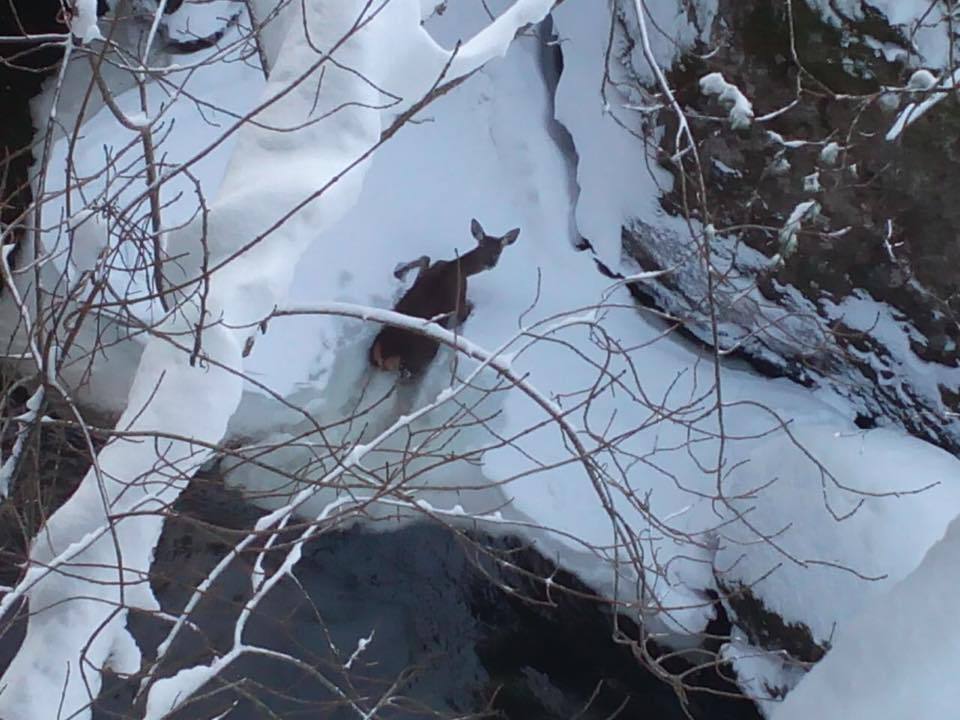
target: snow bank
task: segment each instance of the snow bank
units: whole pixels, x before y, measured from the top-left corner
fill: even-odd
[[[103,668],[130,674],[140,669],[140,652],[125,626],[129,608],[158,609],[149,586],[145,581],[166,511],[197,467],[210,457],[209,447],[221,439],[240,398],[243,383],[238,374],[243,333],[221,325],[204,329],[203,362],[196,363],[168,337],[188,336],[201,320],[196,304],[185,303],[177,314],[156,325],[158,333],[147,341],[134,371],[118,426],[135,434],[131,439],[114,439],[99,453],[97,461],[70,499],[45,523],[30,550],[30,564],[22,581],[2,598],[0,611],[7,612],[21,599],[27,599],[31,615],[23,644],[0,681],[0,714],[9,720],[30,720],[40,717],[91,717],[89,703],[99,692]],[[236,308],[225,309],[234,279],[224,274],[211,279],[207,306],[218,315],[229,318]],[[75,227],[92,218],[97,206],[82,195],[76,197],[70,225]],[[195,220],[173,233],[184,246],[196,246],[200,222]],[[78,259],[85,265],[98,251],[96,247],[79,247]],[[232,237],[217,248],[214,261],[233,250]],[[98,224],[91,222],[87,232],[74,237],[95,244],[98,238],[89,236]],[[235,212],[226,203],[215,207],[212,214]],[[263,266],[259,280],[268,285],[270,266]],[[156,442],[143,442],[138,435],[159,434]],[[257,276],[249,276],[246,285],[256,287]],[[115,126],[107,120],[91,127]],[[113,191],[100,185],[101,194]]]
[[[265,89],[256,124],[242,124],[235,151],[209,214],[169,233],[168,252],[179,260],[167,279],[188,289],[206,267],[211,269],[203,304],[186,292],[178,295],[178,311],[162,322],[145,346],[119,426],[134,432],[172,434],[190,440],[110,443],[72,498],[45,525],[31,551],[31,564],[24,581],[3,597],[4,611],[26,596],[32,613],[23,645],[4,676],[0,712],[8,720],[58,716],[90,717],[89,701],[99,691],[101,669],[113,662],[118,670],[131,673],[140,666],[139,654],[125,627],[128,608],[157,608],[144,578],[163,522],[161,513],[132,514],[168,508],[194,470],[211,455],[208,447],[220,440],[241,398],[240,358],[244,337],[285,298],[300,255],[315,237],[336,222],[357,199],[369,154],[380,142],[382,123],[377,107],[382,90],[368,80],[388,68],[387,53],[410,73],[406,80],[434,82],[433,69],[404,66],[424,47],[417,4],[396,2],[391,7],[417,8],[407,25],[372,25],[378,32],[351,31],[369,9],[362,0],[338,1],[302,5],[303,21],[294,22]],[[163,717],[235,655],[228,655],[210,667],[191,668],[154,684],[148,696],[147,717]],[[536,18],[538,2],[521,2],[475,44],[467,43],[462,67],[468,72],[506,47],[520,23]],[[188,337],[211,317],[218,321],[203,328],[201,359],[197,363],[172,338]],[[321,90],[306,80],[325,65]],[[261,182],[265,168],[277,169],[270,183]],[[51,571],[68,564],[71,572],[63,576]],[[242,651],[242,631],[238,631],[236,654]],[[330,62],[330,50],[336,47],[336,63]],[[409,48],[398,41],[411,37]]]
[[[209,456],[202,444],[218,442],[242,390],[239,378],[220,368],[191,368],[184,353],[160,339],[146,345],[129,397],[130,409],[120,422],[132,431],[178,433],[197,441],[158,440],[156,444],[133,440],[113,441],[98,454],[98,468],[92,469],[71,498],[46,522],[31,550],[29,568],[20,583],[0,601],[0,614],[9,611],[20,598],[27,597],[31,614],[24,643],[0,680],[0,715],[7,720],[32,720],[68,716],[90,718],[89,702],[100,690],[100,669],[108,667],[120,672],[137,672],[141,656],[126,626],[128,608],[151,610],[159,608],[145,579],[163,523],[163,510],[175,499],[192,471]],[[240,356],[238,343],[223,329],[215,329],[206,336],[207,351],[222,362],[235,366]]]
[[[612,593],[617,582],[625,583],[624,599],[646,607],[659,602],[672,607],[672,622],[697,633],[712,613],[701,590],[712,587],[712,554],[706,532],[719,521],[703,497],[716,480],[697,466],[688,449],[693,432],[694,455],[708,467],[717,448],[710,435],[715,425],[700,389],[710,387],[710,369],[685,348],[670,341],[654,344],[664,327],[644,320],[623,288],[609,295],[609,281],[597,273],[591,255],[574,251],[570,219],[574,204],[568,181],[570,163],[549,132],[551,100],[539,66],[541,51],[537,38],[522,38],[503,62],[493,63],[431,109],[431,123],[406,127],[373,161],[357,207],[306,254],[294,280],[291,303],[301,307],[333,300],[389,307],[403,287],[391,277],[394,263],[425,253],[440,259],[472,248],[468,220],[475,215],[493,233],[520,224],[521,234],[492,272],[470,279],[470,296],[476,306],[463,332],[484,347],[497,348],[509,340],[517,324],[539,323],[553,339],[522,351],[510,346],[511,365],[552,396],[571,398],[589,388],[604,357],[585,321],[593,313],[575,312],[580,323],[550,322],[547,318],[608,300],[600,325],[609,336],[633,348],[629,355],[642,372],[635,395],[612,388],[596,394],[588,413],[576,409],[571,419],[579,429],[602,427],[622,437],[621,450],[598,455],[608,466],[629,465],[630,471],[615,481],[615,506],[622,515],[620,530],[614,528],[600,496],[581,467],[571,459],[554,424],[521,392],[496,392],[475,408],[475,414],[497,416],[491,427],[501,437],[519,437],[514,446],[486,451],[482,468],[463,462],[427,471],[429,457],[410,462],[410,492],[446,520],[468,513],[484,516],[491,527],[524,534],[600,590]],[[369,370],[365,353],[377,328],[350,320],[319,317],[274,320],[249,359],[256,378],[308,410],[318,423],[333,423],[389,391],[393,377]],[[370,423],[367,437],[396,417],[437,398],[450,383],[450,354],[444,351],[418,387],[403,389],[387,406],[355,421],[355,428]],[[814,418],[836,415],[785,383],[769,383],[738,373],[725,376],[731,398],[764,396],[768,402]],[[235,429],[265,441],[293,440],[309,429],[292,414],[266,411],[252,404],[235,419]],[[273,509],[307,483],[249,466],[235,468],[228,478]],[[624,559],[610,549],[625,526],[637,533],[650,560],[648,581],[658,598],[638,597],[632,569],[617,578],[608,561]],[[317,477],[333,462],[317,445],[304,439],[262,457],[282,472]],[[458,8],[430,21],[429,30],[449,44],[484,23],[483,9]],[[459,453],[496,444],[487,430],[461,427],[456,433],[440,433],[435,444]],[[730,410],[744,436],[769,431],[777,421],[767,413]],[[338,493],[359,492],[359,487],[320,490],[302,512],[316,514]],[[404,451],[405,434],[367,462],[372,470]],[[447,405],[414,428],[439,426],[456,411]],[[370,518],[396,517],[398,508],[392,504],[366,510]],[[609,367],[610,376],[633,372],[621,356]],[[463,403],[480,402],[482,393],[474,390]],[[584,24],[594,14],[580,4]],[[658,527],[650,516],[674,519]],[[576,69],[576,53],[566,67]],[[495,382],[485,375],[481,387]],[[702,545],[691,546],[687,533]],[[269,434],[285,423],[282,434]]]
[[[960,664],[960,631],[956,606],[956,589],[960,584],[960,521],[960,517],[950,523],[943,538],[931,548],[916,569],[867,605],[849,623],[833,649],[800,683],[774,715],[772,720],[806,720],[810,718],[842,718],[846,720],[900,720],[904,718],[947,718],[955,715],[960,699],[960,686],[956,681],[956,669]],[[909,544],[912,531],[921,530],[924,519],[917,518],[899,537]]]
[[[49,198],[42,206],[42,247],[52,260],[44,267],[46,291],[63,297],[82,272],[94,269],[101,252],[112,253],[112,284],[120,296],[141,296],[148,287],[146,277],[137,270],[143,243],[133,245],[131,236],[147,237],[142,228],[149,213],[149,198],[144,195],[147,181],[139,130],[119,124],[106,106],[80,124],[76,118],[87,85],[83,72],[88,63],[72,64],[67,87],[72,90],[55,110],[65,136],[53,145],[44,188]],[[252,108],[263,86],[263,75],[254,64],[240,59],[252,49],[236,45],[241,38],[235,29],[223,42],[235,45],[215,62],[200,62],[217,54],[213,50],[192,58],[197,65],[169,72],[164,81],[147,84],[145,108],[137,90],[116,94],[115,103],[128,119],[140,116],[152,127],[157,153],[169,167],[190,167],[193,176],[203,179],[199,186],[185,173],[171,173],[157,193],[163,207],[161,232],[165,234],[196,220],[199,192],[208,205],[222,180],[237,138],[235,132],[215,143],[221,133]],[[62,367],[62,376],[82,403],[116,416],[123,410],[142,347],[136,333],[107,317],[96,323],[85,323]],[[0,327],[5,337],[19,325],[19,317],[7,307],[0,306]],[[154,303],[140,303],[132,308],[141,319],[150,321],[158,317]],[[34,105],[35,118],[48,115],[49,93]],[[103,338],[107,348],[90,367],[90,351]],[[118,34],[129,40],[134,31],[125,24]],[[113,160],[112,172],[104,174],[103,168],[107,157]],[[200,106],[192,100],[199,95],[211,104]],[[25,287],[33,280],[33,272],[21,277]],[[95,106],[100,90],[93,89],[90,104]],[[130,220],[135,218],[139,227],[131,231]],[[204,126],[209,132],[190,131]],[[118,85],[130,84],[127,77]]]
[[[418,0],[402,0],[373,8],[361,0],[346,4],[338,1],[304,6],[305,22],[290,22],[290,34],[271,72],[265,93],[271,104],[261,105],[255,116],[257,124],[244,126],[217,200],[218,213],[211,213],[208,248],[213,257],[231,258],[213,272],[221,288],[211,315],[248,332],[286,298],[302,253],[317,237],[322,244],[333,224],[356,202],[371,160],[394,111],[415,106],[449,72],[451,81],[470,73],[507,48],[520,26],[543,17],[551,4],[545,0],[518,0],[502,15],[456,51],[444,51],[421,26]],[[190,667],[152,684],[147,703],[147,718],[161,718],[181,704],[245,651],[242,622],[235,630],[233,649],[206,666]],[[257,594],[247,609],[292,569],[300,555],[297,546],[286,557],[284,568],[257,585]],[[355,448],[347,463],[358,467],[368,449]],[[382,114],[377,109],[386,93],[398,101]],[[323,67],[321,92],[307,78]],[[170,253],[197,252],[196,247],[171,245]],[[269,184],[261,182],[264,168],[274,168]],[[326,502],[320,517],[339,501]],[[309,527],[304,538],[323,525]],[[329,245],[320,247],[329,257]]]
[[[731,526],[724,529],[716,560],[718,574],[723,583],[744,585],[788,623],[802,623],[811,629],[815,642],[831,643],[844,636],[846,624],[865,602],[880,595],[911,572],[960,511],[960,463],[945,451],[894,430],[853,431],[837,427],[808,425],[792,428],[789,437],[782,432],[758,446],[746,463],[732,470],[724,488],[742,522],[730,513]]]
[[[642,142],[630,131],[643,135],[645,117],[659,108],[655,100],[640,85],[650,85],[654,77],[637,41],[625,38],[616,24],[613,51],[609,60],[610,83],[604,88],[606,49],[612,21],[608,3],[565,2],[552,13],[558,36],[563,39],[564,68],[556,94],[556,117],[573,137],[578,157],[576,172],[580,190],[576,205],[576,226],[609,268],[621,267],[621,228],[624,218],[636,217],[657,218],[659,223],[669,223],[658,203],[660,188],[672,187],[672,176],[653,162],[648,162]],[[700,36],[679,2],[644,3],[652,16],[648,21],[652,50],[663,66],[667,66]],[[710,29],[717,5],[710,0],[693,3],[701,28]],[[626,10],[624,22],[631,28],[636,22]],[[679,232],[687,233],[683,223],[676,223]],[[639,32],[634,28],[631,33],[635,39]]]

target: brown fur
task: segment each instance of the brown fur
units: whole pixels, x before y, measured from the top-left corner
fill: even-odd
[[[516,240],[520,229],[514,229],[500,237],[488,236],[476,220],[471,220],[471,230],[478,247],[456,259],[431,263],[426,255],[413,262],[398,267],[394,275],[401,277],[413,267],[420,267],[416,280],[394,307],[395,311],[414,317],[426,319],[435,318],[440,325],[449,328],[465,321],[472,309],[467,297],[467,277],[489,269],[495,266],[504,247]],[[437,354],[439,347],[435,341],[417,333],[386,325],[379,333],[371,346],[369,357],[371,364],[383,370],[398,371],[411,376],[421,374]]]

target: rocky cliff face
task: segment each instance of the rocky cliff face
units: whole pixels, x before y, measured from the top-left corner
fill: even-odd
[[[709,320],[703,254],[686,238],[638,219],[623,227],[623,253],[644,269],[679,269],[640,288],[649,301],[681,318],[687,329],[703,341],[734,350],[766,371],[852,400],[862,427],[892,422],[951,451],[960,450],[960,427],[955,418],[960,389],[957,310],[960,213],[952,200],[959,180],[956,101],[952,97],[919,118],[893,141],[885,138],[906,105],[929,96],[920,75],[907,87],[912,73],[922,61],[913,38],[875,11],[852,16],[822,13],[802,2],[792,4],[792,17],[783,2],[722,0],[712,23],[711,41],[681,55],[668,75],[693,131],[708,192],[705,205],[682,192],[696,187],[699,170],[688,153],[681,165],[673,161],[677,120],[667,108],[656,114],[660,164],[674,176],[674,187],[659,199],[666,213],[712,224],[717,233],[710,237],[718,331],[714,339]],[[754,102],[755,122],[736,129],[727,121],[728,105],[701,90],[700,78],[716,71]],[[809,211],[792,238],[784,229],[797,207]]]

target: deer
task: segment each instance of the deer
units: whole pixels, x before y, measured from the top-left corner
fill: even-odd
[[[520,230],[516,228],[499,237],[487,235],[478,221],[471,219],[471,233],[477,244],[474,249],[452,260],[441,260],[431,263],[430,256],[424,255],[410,262],[398,264],[394,272],[396,279],[403,279],[410,270],[417,268],[418,272],[413,284],[394,306],[394,311],[419,318],[437,321],[442,327],[449,328],[462,324],[471,313],[473,306],[467,298],[467,277],[492,269],[497,263],[504,248],[517,240]],[[385,371],[398,371],[402,378],[411,378],[421,374],[427,368],[439,351],[439,345],[436,341],[415,332],[392,326],[384,326],[376,337],[369,351],[369,359],[372,365]]]

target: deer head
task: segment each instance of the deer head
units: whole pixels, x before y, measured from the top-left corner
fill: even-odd
[[[461,263],[464,269],[464,274],[469,275],[489,269],[496,265],[503,248],[515,242],[520,232],[520,228],[514,228],[502,236],[493,236],[486,234],[481,225],[476,219],[471,219],[471,233],[477,243],[477,248],[462,256]]]

